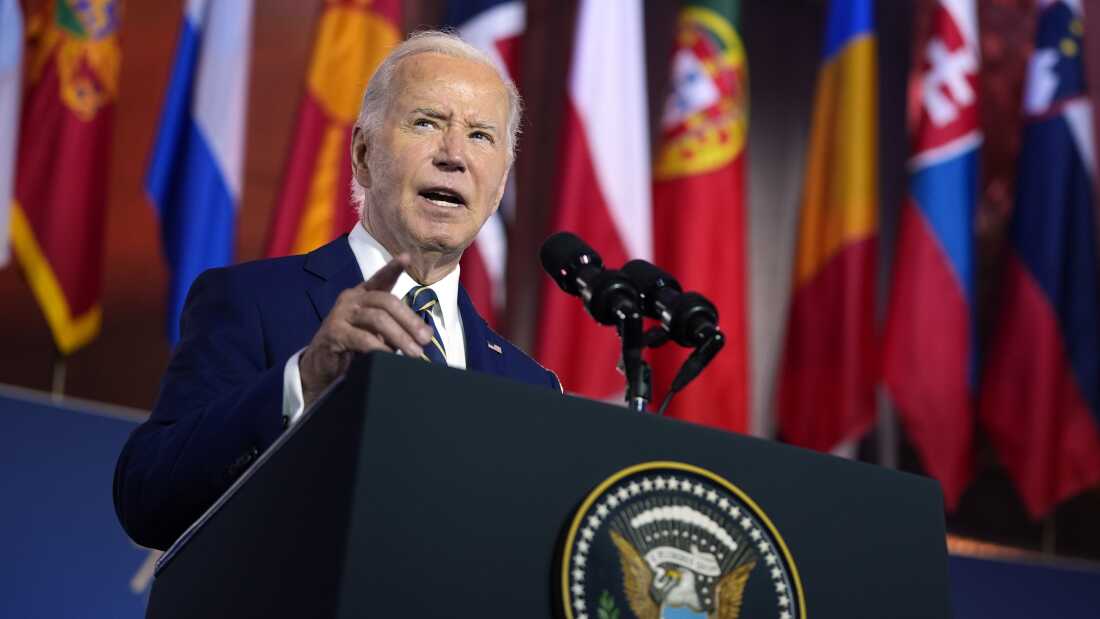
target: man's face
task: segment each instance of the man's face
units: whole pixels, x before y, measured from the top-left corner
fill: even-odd
[[[508,99],[505,87],[493,69],[477,62],[434,53],[421,53],[400,61],[393,79],[391,96],[382,126],[373,137],[357,133],[353,142],[353,159],[357,181],[366,188],[368,198],[363,217],[368,230],[393,253],[458,255],[471,243],[485,221],[498,208],[508,169],[508,148],[507,139]]]

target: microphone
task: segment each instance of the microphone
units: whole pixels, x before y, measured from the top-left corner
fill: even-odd
[[[540,251],[540,260],[544,269],[564,292],[582,298],[586,308],[597,322],[607,325],[620,325],[629,316],[639,312],[639,293],[633,281],[621,272],[604,268],[600,256],[580,238],[568,232],[559,232],[549,237],[543,244]]]
[[[641,294],[642,311],[646,315],[660,321],[673,341],[684,347],[697,348],[719,336],[717,307],[699,293],[683,293],[681,286],[671,275],[645,260],[635,259],[623,266],[622,272],[636,284]]]
[[[724,346],[725,342],[724,334],[718,329],[718,310],[709,300],[697,293],[683,293],[680,284],[669,274],[647,261],[636,259],[624,265],[622,271],[636,283],[641,293],[642,310],[644,314],[660,321],[671,339],[682,346],[694,349],[677,373],[657,413],[663,416],[673,397],[702,372]]]

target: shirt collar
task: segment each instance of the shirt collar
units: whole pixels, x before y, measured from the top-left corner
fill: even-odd
[[[358,222],[349,233],[348,241],[365,281],[392,259],[392,255],[375,239],[368,233],[362,224]],[[458,293],[460,273],[460,266],[456,265],[454,269],[440,280],[430,286],[439,300],[438,312],[432,311],[436,318],[442,320],[442,328],[449,328],[458,324]],[[402,299],[413,287],[421,285],[404,271],[398,278],[390,293]]]

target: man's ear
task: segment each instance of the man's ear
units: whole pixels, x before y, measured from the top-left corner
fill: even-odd
[[[353,131],[351,143],[351,151],[352,173],[358,184],[364,188],[370,188],[370,172],[367,163],[369,156],[370,146],[368,134],[363,128],[356,126]]]
[[[497,192],[494,203],[495,205],[492,212],[494,213],[500,208],[503,196],[506,191],[512,167],[510,164],[506,170],[505,170],[503,179]]]

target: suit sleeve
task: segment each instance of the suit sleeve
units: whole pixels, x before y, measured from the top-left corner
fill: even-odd
[[[149,419],[133,432],[123,449],[116,467],[114,483],[114,504],[122,526],[137,543],[154,548],[166,548],[223,493],[249,464],[282,432],[283,364],[267,365],[259,306],[242,291],[249,289],[233,281],[237,276],[224,269],[205,271],[191,287],[181,320],[181,339],[165,373],[158,399]]]
[[[564,395],[564,389],[558,377],[554,372],[550,370],[546,370],[546,374],[548,375],[548,380],[550,387],[559,393]]]

